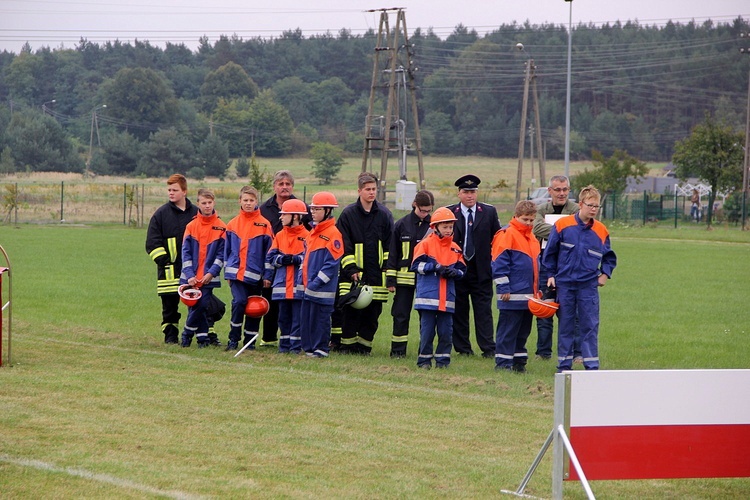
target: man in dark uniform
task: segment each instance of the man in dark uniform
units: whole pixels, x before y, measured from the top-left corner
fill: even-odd
[[[162,321],[161,326],[165,344],[178,344],[180,314],[179,309],[180,298],[178,294],[179,280],[182,268],[181,251],[185,228],[198,212],[198,208],[187,199],[187,180],[182,174],[173,174],[167,181],[169,201],[157,209],[150,220],[145,246],[146,251],[157,266],[157,292],[162,302]]]
[[[267,199],[260,207],[261,215],[271,223],[274,236],[282,229],[279,212],[285,200],[297,198],[293,195],[294,179],[293,174],[288,170],[279,170],[274,174],[273,183],[274,195]],[[262,288],[262,296],[268,300],[270,307],[268,312],[263,318],[263,332],[260,346],[278,346],[278,324],[279,302],[272,300],[272,288]],[[302,223],[310,230],[310,214],[302,217]]]
[[[477,202],[478,187],[481,181],[477,176],[469,174],[461,177],[455,183],[458,189],[459,203],[448,207],[457,218],[453,239],[462,248],[467,268],[465,276],[456,282],[456,303],[453,321],[453,344],[456,352],[463,355],[474,355],[469,333],[470,299],[473,309],[476,340],[483,357],[495,358],[495,345],[493,333],[492,310],[493,290],[491,266],[491,245],[494,234],[501,228],[496,209],[491,205]]]
[[[389,295],[385,283],[385,270],[394,223],[391,212],[383,205],[376,201],[377,191],[377,179],[373,174],[364,172],[358,176],[358,199],[343,210],[337,221],[336,225],[342,235],[344,243],[344,254],[341,260],[339,287],[341,295],[348,293],[354,283],[359,282],[369,285],[373,290],[373,301],[363,309],[355,309],[348,305],[342,307],[343,319],[340,352],[367,355],[371,353],[374,336],[378,328],[378,321],[384,303],[388,301]]]

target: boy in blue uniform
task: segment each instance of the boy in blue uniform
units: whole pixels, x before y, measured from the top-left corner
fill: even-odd
[[[209,336],[209,321],[207,315],[207,308],[212,298],[213,289],[221,286],[219,275],[224,263],[223,259],[226,227],[214,210],[215,198],[209,189],[200,189],[198,193],[197,203],[200,211],[186,227],[182,247],[182,270],[179,284],[194,287],[200,287],[202,295],[198,303],[190,308],[181,340],[181,347],[189,347],[195,334],[199,348],[210,345],[220,345],[215,333]]]
[[[598,287],[602,287],[611,276],[617,262],[615,253],[610,246],[609,234],[605,226],[594,218],[600,207],[600,195],[594,186],[589,185],[579,193],[580,211],[558,220],[552,228],[548,244],[543,255],[543,265],[549,271],[548,287],[557,287],[557,299],[560,305],[558,312],[559,321],[558,334],[558,372],[572,369],[576,316],[577,314],[584,368],[589,371],[599,369],[598,341],[599,317],[599,300]]]
[[[333,209],[339,206],[335,197],[331,192],[319,192],[313,196],[310,206],[313,228],[307,239],[305,256],[302,265],[299,289],[302,300],[300,324],[301,347],[308,357],[323,358],[328,356],[331,331],[331,321],[338,284],[339,265],[344,253],[343,239],[332,215]]]
[[[492,274],[496,288],[497,306],[500,312],[497,326],[496,337],[495,366],[497,370],[512,370],[519,373],[526,372],[527,357],[526,342],[530,333],[533,317],[527,306],[529,296],[535,294],[538,288],[540,244],[532,232],[532,228],[536,213],[536,205],[531,201],[519,201],[515,208],[515,213],[508,226],[495,233],[492,245]]]
[[[260,318],[253,318],[245,315],[245,308],[249,296],[261,295],[262,287],[270,287],[270,281],[262,279],[265,269],[265,258],[273,240],[273,233],[269,221],[263,217],[258,209],[259,193],[253,186],[243,186],[239,195],[240,212],[227,225],[225,256],[226,266],[224,273],[225,279],[229,281],[232,297],[229,339],[226,350],[229,351],[238,349],[241,336],[244,332],[244,343],[252,342],[248,349],[254,349],[254,339],[260,328]]]

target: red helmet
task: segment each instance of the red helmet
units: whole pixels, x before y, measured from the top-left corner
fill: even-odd
[[[458,220],[451,210],[446,207],[441,207],[436,209],[432,215],[430,221],[430,226],[432,227],[439,223],[444,222],[450,222]]]
[[[332,193],[323,191],[324,192],[319,192],[313,195],[312,200],[310,206],[318,207],[322,207],[337,208],[338,204],[335,197]]]
[[[307,207],[304,202],[298,199],[289,199],[283,203],[279,214],[293,214],[306,215],[308,212]]]
[[[528,308],[533,315],[539,318],[550,318],[555,314],[559,307],[558,303],[551,300],[547,301],[534,297],[529,297],[528,304]]]
[[[259,296],[249,296],[247,302],[245,309],[245,314],[253,318],[258,318],[262,317],[269,311],[270,307],[269,303],[265,297]]]
[[[178,288],[178,295],[180,296],[181,300],[186,306],[191,307],[195,306],[199,300],[202,296],[202,292],[196,288],[190,288],[187,284]]]

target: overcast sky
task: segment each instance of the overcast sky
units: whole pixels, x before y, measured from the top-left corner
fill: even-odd
[[[146,40],[161,47],[165,42],[184,43],[194,50],[200,36],[207,35],[213,42],[221,34],[236,34],[243,38],[278,36],[284,30],[300,28],[305,36],[328,31],[335,34],[344,27],[356,35],[371,28],[377,31],[380,13],[365,11],[387,7],[405,7],[407,29],[410,35],[417,27],[433,29],[443,39],[460,23],[481,33],[489,31],[504,23],[519,22],[568,24],[571,4],[561,0],[390,0],[383,2],[356,0],[211,0],[89,0],[73,1],[51,0],[0,0],[0,49],[18,53],[26,41],[35,50],[43,46],[73,48],[81,37],[94,42],[119,39],[124,42]],[[716,22],[729,22],[738,16],[750,19],[750,0],[575,0],[572,5],[572,24],[638,20],[642,24],[661,26],[669,20],[685,23],[693,19],[700,23],[710,18]],[[395,28],[395,17],[391,17],[390,26]]]

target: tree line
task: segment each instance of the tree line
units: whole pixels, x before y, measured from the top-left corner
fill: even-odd
[[[223,176],[232,157],[306,155],[315,145],[330,144],[353,153],[362,152],[377,33],[373,30],[357,36],[346,30],[306,37],[297,29],[272,39],[223,36],[213,44],[203,37],[196,51],[168,42],[163,49],[146,41],[93,43],[83,38],[74,48],[24,47],[20,53],[0,52],[0,173],[21,170],[48,171],[91,171],[104,174],[160,176],[177,171]],[[572,29],[571,157],[575,159],[601,158],[621,150],[641,160],[669,161],[678,143],[709,114],[736,130],[743,129],[749,61],[738,53],[741,32],[748,32],[748,22],[739,17],[730,23],[694,22],[650,26],[637,23],[580,24]],[[553,24],[534,25],[511,23],[483,35],[460,24],[443,40],[430,29],[409,33],[410,50],[398,49],[399,66],[412,64],[419,116],[408,120],[420,125],[424,154],[512,157],[517,155],[526,64],[534,63],[545,157],[562,158],[564,150],[565,96],[567,77],[567,27]],[[385,110],[386,89],[378,88],[375,102]]]

